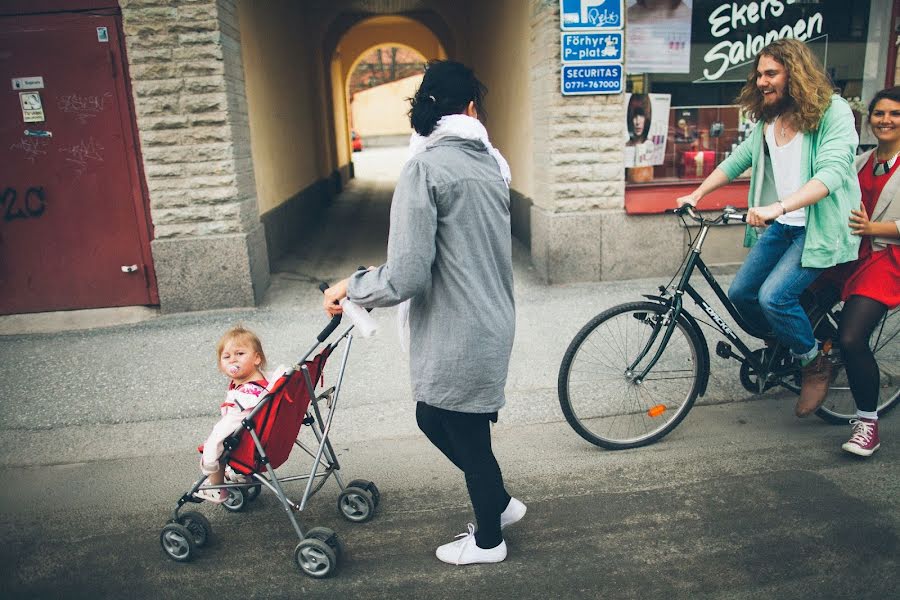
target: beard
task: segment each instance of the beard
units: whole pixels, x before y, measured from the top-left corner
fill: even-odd
[[[787,112],[795,106],[794,99],[786,95],[770,105],[764,103],[761,107],[759,116],[762,121],[766,122],[770,122],[776,117]]]

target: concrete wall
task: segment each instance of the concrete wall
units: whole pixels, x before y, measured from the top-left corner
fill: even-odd
[[[410,105],[408,99],[414,95],[422,80],[422,75],[420,74],[364,90],[354,94],[351,105],[353,128],[365,139],[370,136],[409,136],[412,132],[408,115]]]
[[[287,201],[302,190],[328,175],[327,160],[323,155],[318,123],[321,118],[318,98],[324,91],[314,76],[316,63],[321,61],[321,51],[308,33],[312,25],[307,20],[301,5],[289,0],[271,0],[265,3],[240,2],[239,7],[243,61],[246,65],[246,86],[250,117],[251,143],[260,213],[264,213]]]
[[[527,4],[521,0],[496,0],[482,6],[472,15],[468,29],[470,54],[475,72],[488,88],[486,99],[487,119],[486,125],[493,145],[499,149],[509,163],[512,174],[511,191],[511,215],[514,235],[527,246],[530,242],[530,209],[534,192],[534,134],[532,126],[534,115],[531,99],[531,78],[528,58],[532,46],[529,10],[524,9]]]
[[[302,4],[289,0],[275,0],[265,3],[240,2],[239,7],[243,58],[246,69],[246,91],[248,100],[252,149],[259,207],[265,229],[269,257],[274,260],[296,244],[297,240],[318,223],[325,208],[340,188],[342,183],[335,151],[335,133],[322,126],[328,122],[323,53],[316,34],[318,23],[311,19]]]

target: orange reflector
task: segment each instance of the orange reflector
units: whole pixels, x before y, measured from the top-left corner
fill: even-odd
[[[664,404],[660,404],[652,407],[646,413],[651,417],[657,417],[661,415],[665,412],[666,408]]]

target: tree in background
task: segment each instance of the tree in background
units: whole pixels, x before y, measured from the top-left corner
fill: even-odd
[[[415,75],[423,73],[425,69],[426,61],[424,57],[417,52],[408,48],[393,46],[383,46],[374,49],[366,55],[362,59],[356,66],[350,77],[349,90],[350,96],[359,91]]]

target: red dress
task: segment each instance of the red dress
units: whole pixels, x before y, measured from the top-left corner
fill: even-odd
[[[858,295],[871,298],[892,308],[900,305],[900,245],[890,244],[884,250],[873,251],[871,237],[863,235],[860,246],[859,258],[854,264],[854,270],[843,286],[842,299],[846,300],[851,295]],[[886,183],[900,168],[897,163],[887,174],[876,176],[873,173],[874,152],[859,174],[859,181],[862,193],[862,202],[870,219],[878,199]]]

